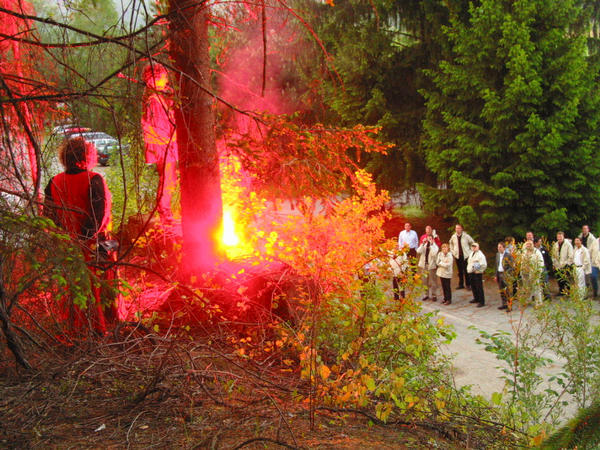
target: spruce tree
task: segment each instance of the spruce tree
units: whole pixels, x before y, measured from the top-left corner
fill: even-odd
[[[476,6],[471,5],[469,22],[451,17],[451,25],[444,30],[452,49],[452,57],[440,63],[438,69],[431,71],[432,88],[421,91],[426,99],[427,112],[424,123],[427,164],[438,176],[440,183],[436,189],[424,187],[427,204],[444,208],[467,226],[490,238],[510,234],[523,235],[527,229],[550,234],[560,229],[572,231],[584,223],[594,225],[598,217],[600,201],[600,162],[597,157],[599,108],[596,81],[598,68],[587,59],[587,30],[572,32],[583,14],[580,4],[570,0],[483,0]]]

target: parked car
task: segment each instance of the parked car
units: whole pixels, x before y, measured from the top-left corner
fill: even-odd
[[[86,132],[71,134],[71,136],[82,136],[86,141],[94,144],[97,150],[98,158],[98,163],[103,166],[107,166],[109,164],[111,156],[121,148],[126,150],[130,147],[126,143],[120,146],[119,141],[108,133],[91,131],[90,132]]]
[[[82,127],[76,124],[67,124],[58,126],[53,129],[52,136],[57,136],[60,138],[67,138],[74,134],[88,132],[92,131],[90,128]]]
[[[129,149],[129,144],[119,144],[119,140],[108,134],[103,132],[93,131],[89,128],[81,127],[74,124],[68,124],[66,125],[58,126],[54,128],[51,138],[59,138],[59,139],[75,137],[79,136],[84,138],[86,141],[94,144],[97,150],[99,164],[105,166],[109,164],[112,153],[113,154],[120,149],[127,150]]]
[[[99,164],[104,166],[108,165],[112,154],[119,150],[119,141],[115,138],[103,132],[85,132],[80,134],[85,140],[94,144],[97,150]]]

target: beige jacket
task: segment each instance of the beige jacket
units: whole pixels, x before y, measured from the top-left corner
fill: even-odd
[[[534,248],[530,251],[523,249],[521,264],[521,269],[520,276],[528,283],[537,283],[541,282],[541,276],[545,267],[542,253],[538,249]]]
[[[474,241],[472,237],[463,231],[461,237],[461,244],[463,251],[464,258],[467,259],[471,253],[471,245]],[[458,238],[455,232],[450,238],[449,245],[450,251],[454,257],[458,260],[459,256]]]
[[[481,250],[477,250],[476,252],[472,253],[469,257],[467,261],[467,273],[475,273],[477,274],[482,273],[486,270],[487,266],[487,262],[485,256]],[[479,263],[479,267],[478,270],[475,270],[476,263]]]
[[[402,253],[395,258],[391,256],[389,260],[389,264],[390,264],[394,277],[401,277],[406,271],[409,267],[410,264],[406,253]]]
[[[594,242],[597,240],[595,236],[590,232],[588,235],[588,238],[586,242],[586,248],[589,250],[591,250],[591,248]],[[581,232],[578,236],[581,240],[583,236],[583,235]]]
[[[573,257],[574,263],[576,267],[582,267],[585,274],[591,274],[591,263],[589,251],[586,247],[582,246],[580,249],[574,248],[573,252],[574,256]]]
[[[420,255],[418,263],[418,267],[422,269],[429,270],[437,269],[436,258],[439,250],[438,246],[434,243],[431,244],[427,262],[425,259],[427,246],[425,242],[417,247],[417,254]]]
[[[591,264],[591,266],[600,268],[600,238],[596,238],[593,242],[589,249]]]
[[[452,278],[453,272],[453,256],[451,252],[448,252],[445,256],[443,252],[438,252],[436,261],[437,267],[436,276],[443,278]]]
[[[552,257],[553,265],[555,269],[561,269],[568,265],[573,265],[573,248],[571,242],[565,239],[559,255],[558,248],[558,242],[554,242],[551,255]]]

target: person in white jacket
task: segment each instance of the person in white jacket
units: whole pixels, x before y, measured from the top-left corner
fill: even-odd
[[[436,275],[436,267],[437,269],[436,260],[439,249],[432,236],[429,236],[417,249],[417,253],[419,256],[418,267],[422,269],[422,271],[427,289],[426,295],[423,300],[431,299],[433,301],[437,301],[437,296],[439,288],[438,281]]]
[[[572,279],[573,253],[573,248],[570,242],[566,238],[565,240],[564,232],[560,231],[556,234],[557,240],[553,245],[551,254],[559,289],[559,295],[562,295],[567,292]]]
[[[440,280],[444,298],[442,304],[447,305],[451,304],[452,297],[451,290],[451,280],[453,272],[453,256],[449,250],[449,246],[446,242],[441,245],[441,250],[437,255],[436,263],[437,267],[436,273]]]
[[[390,253],[389,263],[392,270],[393,277],[392,284],[393,294],[395,301],[405,297],[404,283],[404,279],[406,272],[409,268],[410,263],[408,257],[407,252],[402,252],[397,255]]]
[[[478,307],[483,307],[485,304],[485,296],[483,286],[483,274],[487,267],[487,262],[484,254],[479,248],[479,244],[474,241],[471,245],[471,253],[467,260],[467,272],[470,278],[472,290],[474,297],[469,303],[476,303]]]
[[[575,268],[575,279],[578,289],[582,296],[585,296],[586,288],[586,275],[591,274],[591,264],[590,255],[588,249],[584,246],[581,238],[578,237],[574,239],[573,263]]]
[[[590,254],[590,259],[592,259],[592,253],[594,250],[594,248],[597,244],[597,240],[595,236],[590,231],[590,226],[586,224],[582,226],[582,231],[578,236],[581,240],[583,246],[587,248]],[[594,297],[596,296],[598,288],[597,281],[598,283],[598,272],[592,265],[592,273],[586,274],[585,278],[586,286],[591,288],[594,293]]]
[[[518,291],[524,293],[525,300],[528,301],[533,297],[537,307],[542,306],[542,279],[544,268],[544,260],[541,252],[535,248],[533,241],[526,241],[523,246],[523,250],[521,258],[520,273],[520,281],[521,285]]]
[[[466,286],[468,290],[471,285],[466,267],[467,263],[466,262],[471,252],[471,245],[474,241],[473,238],[464,231],[462,225],[458,224],[455,227],[455,232],[451,237],[449,243],[449,247],[452,254],[456,261],[458,272],[459,283],[456,289],[462,289]]]

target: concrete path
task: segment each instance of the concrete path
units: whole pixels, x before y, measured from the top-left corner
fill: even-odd
[[[486,303],[484,307],[478,308],[469,302],[473,297],[471,291],[465,289],[453,290],[459,282],[455,278],[452,282],[452,305],[441,305],[439,297],[437,302],[425,301],[421,303],[424,311],[428,312],[437,311],[444,318],[445,322],[453,326],[457,335],[454,341],[443,349],[454,356],[454,373],[457,386],[471,385],[473,393],[480,394],[489,399],[493,392],[502,392],[504,385],[500,366],[505,367],[504,362],[497,360],[493,353],[485,351],[484,346],[476,343],[480,332],[469,328],[473,326],[491,334],[500,330],[509,332],[514,336],[513,328],[518,328],[520,320],[527,321],[533,311],[532,307],[527,307],[522,314],[518,309],[510,313],[497,309],[501,302],[496,283],[491,279],[486,280],[484,284]],[[545,354],[555,362],[542,370],[547,375],[558,372],[560,365],[560,361],[556,355]],[[565,411],[566,419],[576,413],[576,407],[573,403]],[[551,283],[551,290],[555,294],[558,290],[555,283]],[[595,308],[600,311],[597,303]],[[547,386],[541,386],[542,390]]]

